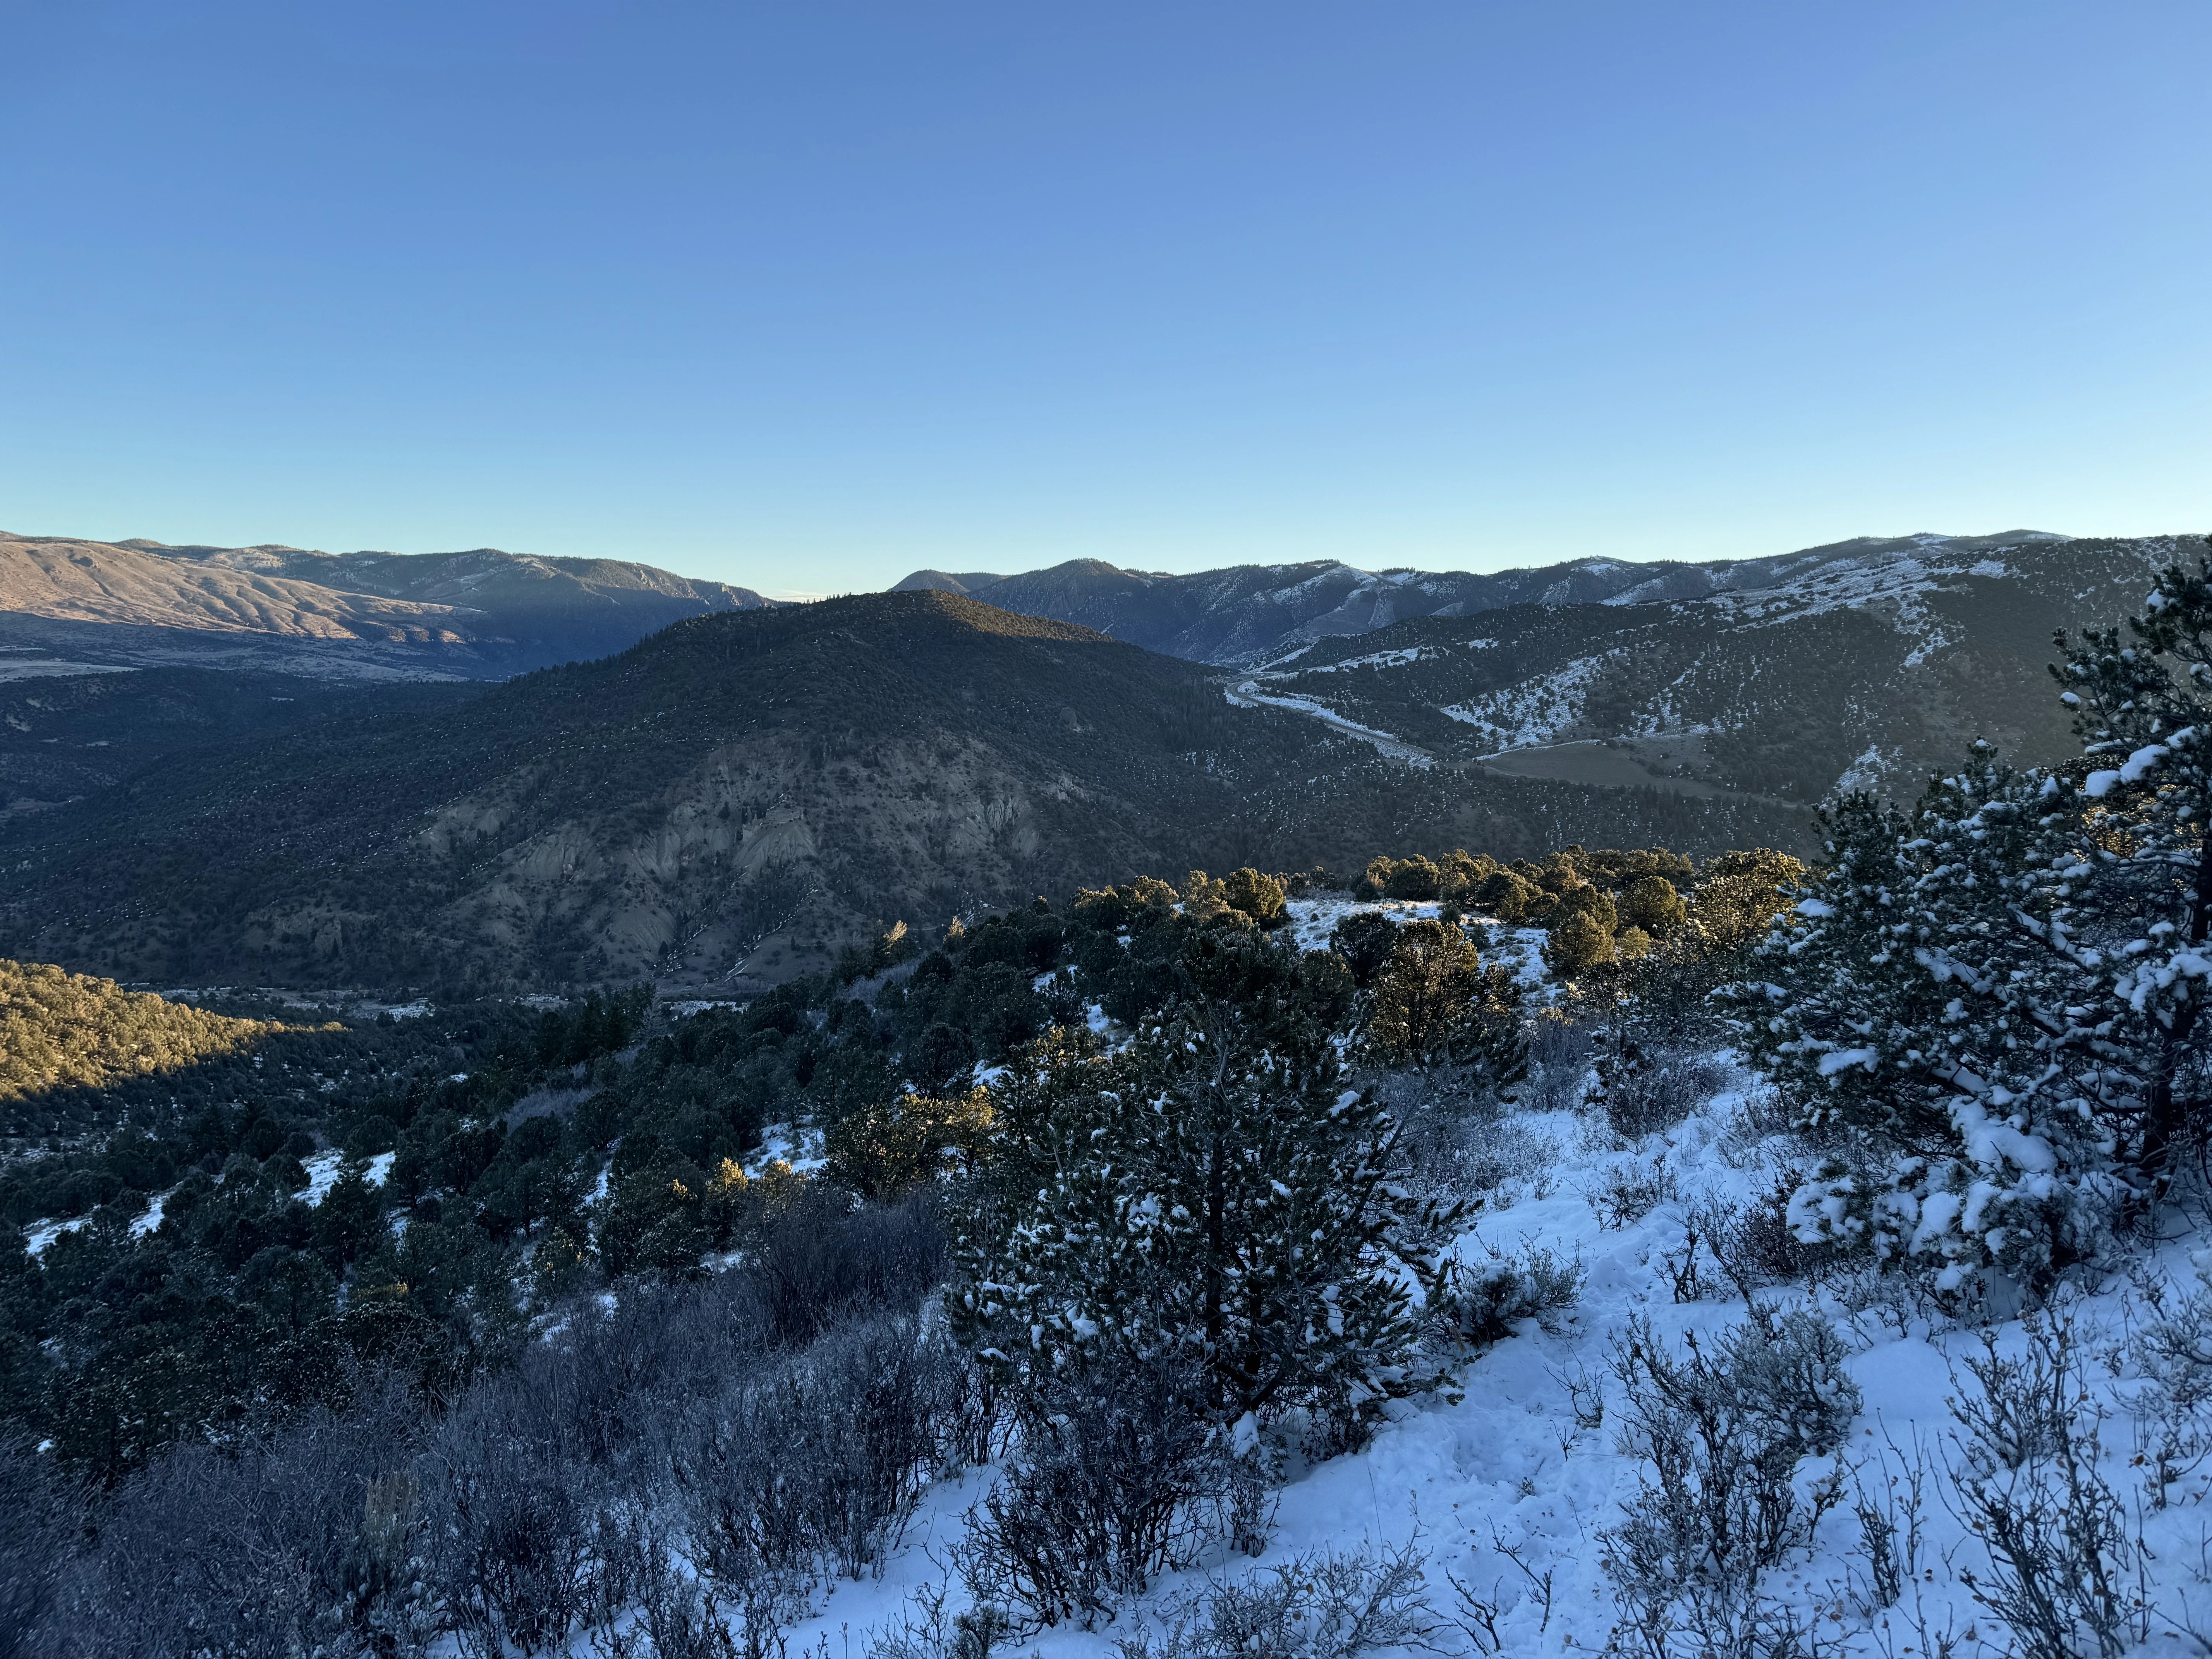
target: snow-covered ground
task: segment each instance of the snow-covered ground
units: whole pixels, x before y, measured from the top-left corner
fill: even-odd
[[[1560,669],[1441,709],[1450,719],[1478,727],[1493,738],[1499,751],[1547,744],[1581,720],[1590,689],[1606,662],[1619,653],[1611,652],[1573,659]]]
[[[1339,894],[1288,901],[1288,938],[1302,951],[1326,950],[1334,929],[1349,915],[1364,912],[1386,914],[1401,921],[1438,918],[1441,908],[1437,902],[1397,900],[1358,901]],[[1489,929],[1492,943],[1482,953],[1485,962],[1511,967],[1520,982],[1532,992],[1548,997],[1548,978],[1541,956],[1549,936],[1540,928],[1513,928],[1491,917],[1468,912],[1467,919]]]
[[[1254,678],[1224,694],[1232,705],[1242,707],[1265,705],[1313,718],[1340,733],[1366,742],[1389,758],[1402,761],[1419,769],[1426,769],[1435,763],[1430,753],[1391,734],[1350,720],[1316,701],[1295,695],[1262,692]]]
[[[332,1148],[317,1153],[302,1162],[309,1177],[309,1185],[295,1196],[310,1207],[319,1206],[346,1172],[347,1161],[343,1153]],[[362,1170],[362,1180],[373,1188],[385,1185],[396,1158],[395,1152],[386,1152],[368,1159]]]
[[[795,1172],[810,1173],[820,1170],[827,1161],[821,1130],[811,1127],[785,1122],[767,1126],[763,1130],[762,1145],[743,1160],[748,1176],[759,1176],[773,1162],[787,1163]]]
[[[26,1230],[26,1251],[33,1258],[40,1256],[61,1235],[77,1231],[88,1224],[93,1218],[88,1215],[67,1220],[43,1219],[31,1224]]]
[[[1510,1656],[1582,1656],[1605,1648],[1620,1613],[1601,1563],[1601,1535],[1637,1497],[1644,1467],[1619,1443],[1622,1386],[1609,1370],[1615,1340],[1640,1316],[1671,1346],[1740,1323],[1747,1310],[1731,1291],[1678,1304],[1666,1259],[1682,1255],[1686,1218],[1701,1199],[1747,1201],[1771,1188],[1778,1144],[1756,1142],[1739,1122],[1753,1080],[1739,1075],[1686,1121],[1635,1147],[1621,1148],[1589,1121],[1568,1112],[1527,1113],[1506,1121],[1534,1155],[1461,1237],[1462,1255],[1538,1246],[1582,1261],[1589,1275],[1579,1304],[1545,1326],[1531,1320],[1471,1363],[1458,1392],[1405,1405],[1363,1450],[1307,1468],[1280,1492],[1273,1543],[1257,1560],[1218,1550],[1192,1571],[1167,1579],[1100,1630],[1054,1629],[1008,1650],[1051,1659],[1116,1659],[1116,1640],[1214,1583],[1278,1567],[1300,1556],[1413,1546],[1420,1550],[1443,1651],[1489,1652],[1455,1626],[1455,1580],[1498,1603],[1497,1638]],[[1840,1455],[1804,1460],[1798,1490],[1839,1478],[1844,1498],[1763,1587],[1840,1655],[1993,1656],[2017,1650],[1975,1593],[1991,1583],[1987,1547],[1960,1521],[1942,1466],[1956,1460],[1949,1399],[1972,1388],[1963,1362],[1983,1353],[1978,1333],[1897,1306],[1847,1307],[1856,1297],[1796,1286],[1765,1293],[1827,1318],[1844,1338],[1863,1406]],[[2203,1653],[2166,1622],[2212,1631],[2212,1468],[2202,1468],[2165,1490],[2165,1509],[2147,1501],[2127,1379],[2111,1376],[2102,1358],[2145,1312],[2142,1293],[2118,1273],[2074,1308],[2098,1399],[2107,1409],[2101,1468],[2152,1553],[2143,1583],[2157,1630],[2146,1653]],[[995,1478],[988,1468],[941,1484],[930,1493],[880,1580],[837,1583],[789,1636],[790,1651],[866,1654],[869,1636],[912,1611],[916,1592],[966,1595],[948,1565],[968,1512]],[[1901,1511],[1914,1459],[1924,1468],[1916,1574],[1893,1607],[1873,1606],[1858,1504]],[[1650,1170],[1663,1159],[1676,1194],[1629,1224],[1608,1231],[1585,1195],[1615,1170]],[[2203,1287],[2179,1242],[2136,1267],[2137,1279],[2164,1278],[2174,1296]],[[1578,1426],[1574,1391],[1594,1382],[1607,1404],[1601,1427]],[[2017,1322],[1997,1328],[1999,1351],[2017,1356],[2025,1339]],[[1532,1578],[1499,1552],[1501,1543],[1519,1553]]]

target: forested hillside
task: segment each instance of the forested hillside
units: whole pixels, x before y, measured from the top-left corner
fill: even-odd
[[[1906,801],[1972,740],[1984,738],[2021,759],[2049,763],[2066,754],[2071,738],[2064,709],[2046,693],[2052,634],[2100,623],[2136,603],[2166,562],[2197,557],[2202,541],[2186,537],[2129,541],[2045,538],[1930,543],[1814,561],[1755,585],[1676,599],[1656,580],[1599,603],[1522,603],[1470,616],[1425,617],[1347,639],[1325,639],[1291,652],[1240,683],[1243,695],[1350,721],[1452,764],[1502,775],[1619,787],[1643,784],[1708,797],[1727,793],[1814,804],[1838,790],[1864,787]]]
[[[153,995],[125,991],[112,981],[70,974],[54,967],[0,960],[0,1110],[49,1091],[103,1087],[120,1079],[173,1071],[212,1056],[234,1054],[283,1027],[275,1024],[229,1018]]]
[[[484,689],[476,683],[406,681],[368,684],[251,672],[180,668],[100,674],[45,675],[0,681],[0,822],[91,799],[143,769],[174,756],[258,744],[281,732],[329,719],[417,713],[455,708]]]
[[[1051,1103],[1020,1081],[1036,1063],[1091,1065],[1198,998],[1287,1043],[1312,1043],[1358,1024],[1377,1072],[1480,1087],[1519,1075],[1527,984],[1547,970],[1602,981],[1661,952],[1711,976],[1741,953],[1801,866],[1781,854],[1726,854],[1701,871],[1680,854],[1570,851],[1513,866],[1466,852],[1372,860],[1348,893],[1250,871],[1085,890],[926,940],[904,930],[746,1006],[654,1004],[645,990],[546,1008],[489,1001],[283,1024],[228,1018],[40,968],[9,968],[8,1023],[27,1000],[43,1040],[161,1054],[163,1066],[121,1064],[32,1079],[9,1095],[15,1133],[46,1144],[0,1177],[0,1219],[24,1228],[36,1265],[11,1280],[9,1413],[106,1482],[177,1440],[219,1437],[264,1412],[295,1413],[342,1384],[343,1355],[397,1352],[447,1388],[494,1363],[538,1315],[589,1287],[644,1275],[686,1279],[756,1238],[790,1206],[897,1202],[943,1176],[996,1164],[1003,1142]]]
[[[1358,638],[1418,617],[1465,619],[1521,606],[1576,608],[1607,604],[1671,604],[1726,594],[1752,595],[1936,551],[1967,564],[2012,549],[2066,539],[2043,532],[2019,531],[1989,536],[1865,537],[1768,557],[1699,562],[1645,561],[1629,551],[1588,556],[1552,566],[1486,572],[1364,569],[1330,559],[1286,565],[1246,565],[1184,574],[1119,568],[1094,558],[1012,575],[916,571],[899,584],[899,590],[936,589],[964,593],[999,607],[1082,623],[1156,651],[1231,668],[1258,668],[1316,642]]]
[[[1382,844],[1477,845],[1528,856],[1573,839],[1662,840],[1700,853],[1741,842],[1802,843],[1810,821],[1787,806],[1468,776],[1404,764],[1300,715],[1233,706],[1209,672],[1066,625],[1020,617],[950,595],[908,592],[696,619],[604,661],[525,676],[448,713],[381,719],[347,712],[272,740],[150,766],[99,801],[0,829],[15,878],[0,905],[0,940],[26,957],[167,982],[447,986],[659,982],[741,990],[826,966],[841,947],[903,920],[916,926],[1161,868],[1344,866]]]

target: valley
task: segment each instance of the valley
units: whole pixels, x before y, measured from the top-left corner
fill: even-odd
[[[2044,672],[2052,635],[2132,605],[2164,562],[2197,556],[2201,538],[2075,539],[2018,532],[2010,536],[1866,538],[1769,560],[1713,566],[1642,567],[1607,561],[1486,578],[1296,568],[1168,579],[1084,570],[1000,579],[977,589],[1238,670],[1232,696],[1310,714],[1419,761],[1570,783],[1814,804],[1838,788],[1870,787],[1905,798],[1977,738],[2029,762],[2062,752],[2068,726]],[[1255,593],[1261,576],[1298,580]]]
[[[1802,841],[1807,821],[1796,808],[1419,769],[1294,712],[1235,708],[1214,673],[1071,625],[1018,617],[949,594],[905,592],[693,619],[609,659],[515,678],[443,711],[381,715],[356,702],[295,729],[161,759],[73,806],[0,823],[0,852],[15,874],[0,908],[0,950],[140,981],[552,988],[639,979],[736,994],[821,966],[896,921],[937,925],[1075,884],[1174,868],[1358,864],[1380,844],[1478,845],[1516,856],[1573,840],[1663,840],[1694,851]]]
[[[2190,683],[2078,636],[2131,608],[2160,653],[2191,653],[2212,612],[2197,543],[2028,539],[1834,550],[1754,573],[1589,568],[1473,615],[1367,616],[1237,662],[1197,660],[929,584],[805,605],[705,609],[594,659],[481,677],[352,656],[378,611],[263,611],[236,630],[341,656],[16,672],[0,690],[0,1225],[21,1243],[0,1280],[0,1543],[40,1639],[59,1622],[122,1654],[188,1627],[240,1652],[272,1640],[356,1655],[579,1651],[723,1659],[859,1637],[865,1659],[985,1659],[999,1643],[1085,1659],[1111,1620],[1127,1659],[1239,1659],[1252,1607],[1295,1630],[1285,1659],[1640,1650],[1798,1653],[1802,1632],[1872,1659],[1897,1627],[1940,1650],[1969,1619],[2035,1636],[2212,1616],[2180,1520],[2206,1500],[2201,1337],[2212,1298],[2187,1248],[2203,1132],[2157,998],[2192,972],[2166,826],[2191,812]],[[2051,1400],[2029,1520],[1984,1475],[2024,1395]],[[2042,664],[2060,649],[2130,755],[2094,772]],[[2057,1613],[1987,1590],[2069,1548],[2083,1585]],[[1764,1506],[1766,1543],[1668,1498],[1668,1484]],[[1716,1588],[1686,1592],[1651,1540],[1688,1540]],[[1256,641],[1291,611],[1258,605],[1224,638]],[[407,605],[439,586],[366,567]],[[1903,926],[1931,969],[1888,973]],[[2134,1334],[2093,1351],[2071,1319]]]

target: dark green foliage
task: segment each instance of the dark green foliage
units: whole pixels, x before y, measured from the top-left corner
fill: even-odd
[[[1358,989],[1369,989],[1388,963],[1397,940],[1399,925],[1391,916],[1378,911],[1357,911],[1343,918],[1331,932],[1330,948],[1345,960]]]
[[[1393,1133],[1372,1093],[1344,1089],[1334,1039],[1352,1012],[1352,976],[1336,957],[1276,947],[1244,928],[1187,921],[1156,928],[1178,937],[1167,1000],[1128,1052],[1110,1057],[1074,1033],[1025,1054],[1004,1096],[997,1158],[964,1220],[960,1249],[964,1280],[951,1303],[956,1326],[979,1352],[1018,1380],[1066,1369],[1174,1361],[1196,1366],[1209,1415],[1224,1425],[1249,1412],[1263,1419],[1302,1404],[1352,1435],[1382,1400],[1414,1386],[1403,1365],[1414,1333],[1407,1291],[1375,1267],[1377,1251],[1398,1242],[1409,1257],[1423,1214],[1387,1182]]]
[[[1368,1004],[1363,1034],[1369,1051],[1385,1066],[1453,1070],[1469,1085],[1498,1087],[1519,1080],[1527,1072],[1527,1052],[1519,1030],[1522,994],[1513,974],[1500,966],[1483,967],[1476,949],[1458,924],[1418,919],[1398,928],[1385,964],[1376,979]]]
[[[926,1096],[942,1097],[957,1082],[969,1077],[976,1057],[976,1045],[964,1030],[940,1020],[930,1024],[907,1049],[907,1076],[918,1091]]]
[[[608,1140],[665,1145],[672,1159],[707,1161],[758,1145],[759,1096],[793,1098],[790,1060],[763,1082],[791,1027],[811,1030],[802,1011],[771,1006],[756,1022],[726,1012],[678,1023],[578,1109],[587,1076],[637,1039],[650,1000],[643,989],[544,1012],[504,1005],[470,1005],[427,1018],[276,1031],[244,1053],[99,1089],[46,1090],[15,1103],[29,1121],[73,1125],[75,1146],[16,1166],[0,1180],[0,1207],[12,1221],[84,1219],[33,1259],[17,1249],[0,1279],[0,1414],[55,1443],[65,1464],[109,1483],[175,1438],[223,1432],[256,1413],[285,1413],[343,1393],[347,1367],[380,1355],[433,1387],[447,1387],[520,1318],[510,1278],[551,1237],[588,1237],[581,1211]],[[319,1143],[343,1146],[344,1161],[318,1205],[302,1201]],[[374,1183],[368,1159],[389,1151],[387,1179]],[[159,1225],[133,1228],[159,1200]],[[529,1097],[550,1105],[514,1111]]]
[[[1276,878],[1248,866],[1237,869],[1224,878],[1224,899],[1231,907],[1247,915],[1263,928],[1272,928],[1285,920],[1286,898],[1282,883]]]

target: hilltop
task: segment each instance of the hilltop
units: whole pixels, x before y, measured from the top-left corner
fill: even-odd
[[[228,1018],[151,994],[126,991],[111,981],[70,974],[53,966],[0,959],[0,1106],[46,1090],[105,1087],[118,1080],[177,1069],[210,1057],[235,1053],[283,1026],[264,1022]]]
[[[1768,557],[1685,562],[1591,556],[1552,566],[1481,574],[1394,568],[1369,571],[1337,560],[1234,567],[1182,575],[1121,568],[1088,558],[1014,575],[915,571],[893,591],[933,589],[963,593],[1001,607],[1081,623],[1156,651],[1231,668],[1254,668],[1322,641],[1358,637],[1416,618],[1457,618],[1523,605],[1650,605],[1756,593],[1802,581],[1831,568],[1861,569],[1932,553],[1979,560],[2019,546],[2065,540],[2045,532],[2017,531],[1987,536],[1863,537]]]

